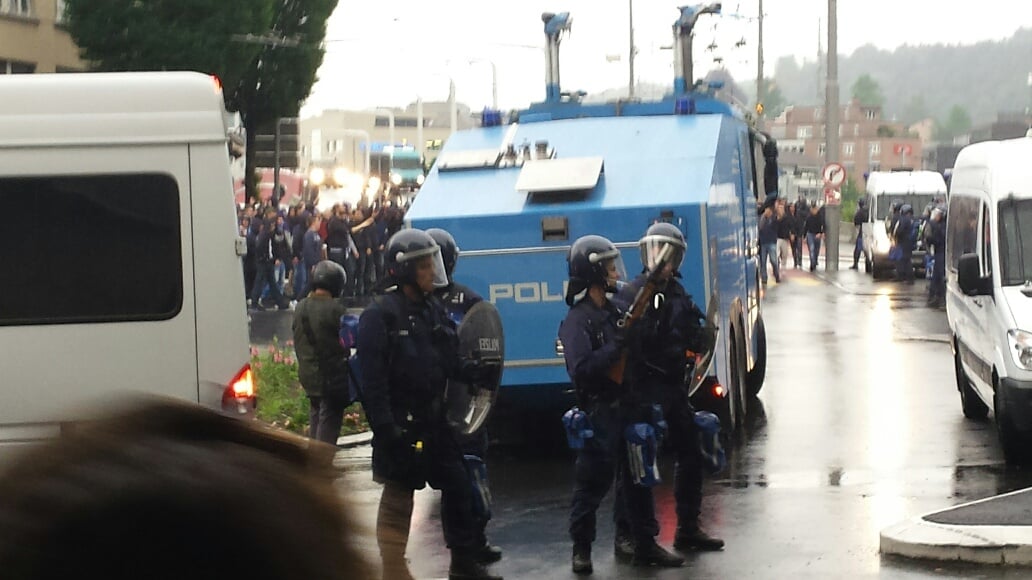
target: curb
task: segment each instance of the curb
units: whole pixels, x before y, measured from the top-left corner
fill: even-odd
[[[1031,536],[1027,526],[962,526],[937,524],[919,517],[885,528],[880,535],[880,553],[927,560],[952,561],[986,564],[1032,566],[1032,546],[1028,543]]]
[[[364,432],[340,437],[339,437],[336,444],[338,448],[351,448],[370,443],[373,437],[372,430]]]

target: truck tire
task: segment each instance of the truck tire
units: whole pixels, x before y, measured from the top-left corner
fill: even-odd
[[[763,385],[765,378],[765,370],[767,359],[767,350],[765,330],[765,326],[762,316],[758,318],[755,330],[756,336],[756,350],[754,364],[752,369],[746,373],[746,393],[750,399],[757,397]]]
[[[739,337],[741,333],[737,330],[737,326],[733,325],[729,334],[729,384],[725,385],[726,393],[722,400],[717,414],[722,426],[722,430],[727,433],[733,434],[743,422],[743,400],[745,385],[744,381],[745,369],[745,358]]]
[[[954,356],[956,381],[961,400],[963,413],[966,418],[974,420],[986,420],[989,410],[988,406],[982,401],[974,390],[968,377],[963,369],[958,349],[957,351]]]

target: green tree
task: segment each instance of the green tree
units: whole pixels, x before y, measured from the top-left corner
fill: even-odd
[[[868,74],[863,74],[856,80],[852,86],[852,97],[858,100],[862,106],[882,106],[884,102],[884,97],[880,85]]]
[[[958,136],[969,132],[971,128],[972,124],[971,118],[966,109],[959,105],[954,105],[949,112],[946,123],[947,129],[952,136]]]
[[[231,41],[234,34],[265,33],[274,15],[273,0],[222,0],[216,3],[205,0],[111,0],[101,3],[91,0],[65,0],[66,27],[80,50],[80,56],[96,71],[189,70],[217,75],[225,87],[236,86],[259,52],[260,47]]]
[[[258,56],[257,66],[251,68],[228,101],[241,113],[248,136],[247,159],[248,176],[253,175],[253,136],[262,128],[271,131],[278,118],[298,116],[301,101],[307,98],[316,79],[316,73],[324,57],[322,42],[325,37],[327,21],[337,4],[337,0],[277,0],[281,4],[272,26],[272,36],[297,40],[293,42],[265,44]],[[255,183],[248,183],[248,194],[253,195]]]
[[[784,110],[787,104],[779,86],[773,78],[764,79],[764,93],[759,100],[764,106],[764,116],[769,119],[773,119],[780,115]]]
[[[222,80],[228,108],[239,111],[247,130],[247,159],[248,195],[254,197],[253,140],[258,128],[272,125],[278,117],[297,115],[301,103],[309,94],[324,53],[322,46],[328,19],[338,0],[129,0],[111,0],[101,3],[91,0],[66,0],[66,27],[93,71],[192,70],[216,75]],[[260,41],[247,41],[247,34]]]

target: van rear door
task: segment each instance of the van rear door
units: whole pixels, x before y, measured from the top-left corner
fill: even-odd
[[[0,302],[0,365],[3,369],[3,387],[0,391],[0,444],[38,439],[56,433],[59,422],[83,417],[84,408],[100,402],[118,402],[129,392],[145,392],[193,401],[199,400],[191,229],[191,204],[188,147],[184,144],[33,147],[0,150],[0,204],[9,210],[6,241],[0,247],[0,262],[6,271]]]

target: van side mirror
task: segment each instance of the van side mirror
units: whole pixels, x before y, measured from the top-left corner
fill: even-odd
[[[990,280],[980,276],[979,261],[977,254],[972,253],[962,254],[958,262],[958,283],[961,290],[965,295],[972,296],[986,295],[991,294]]]

